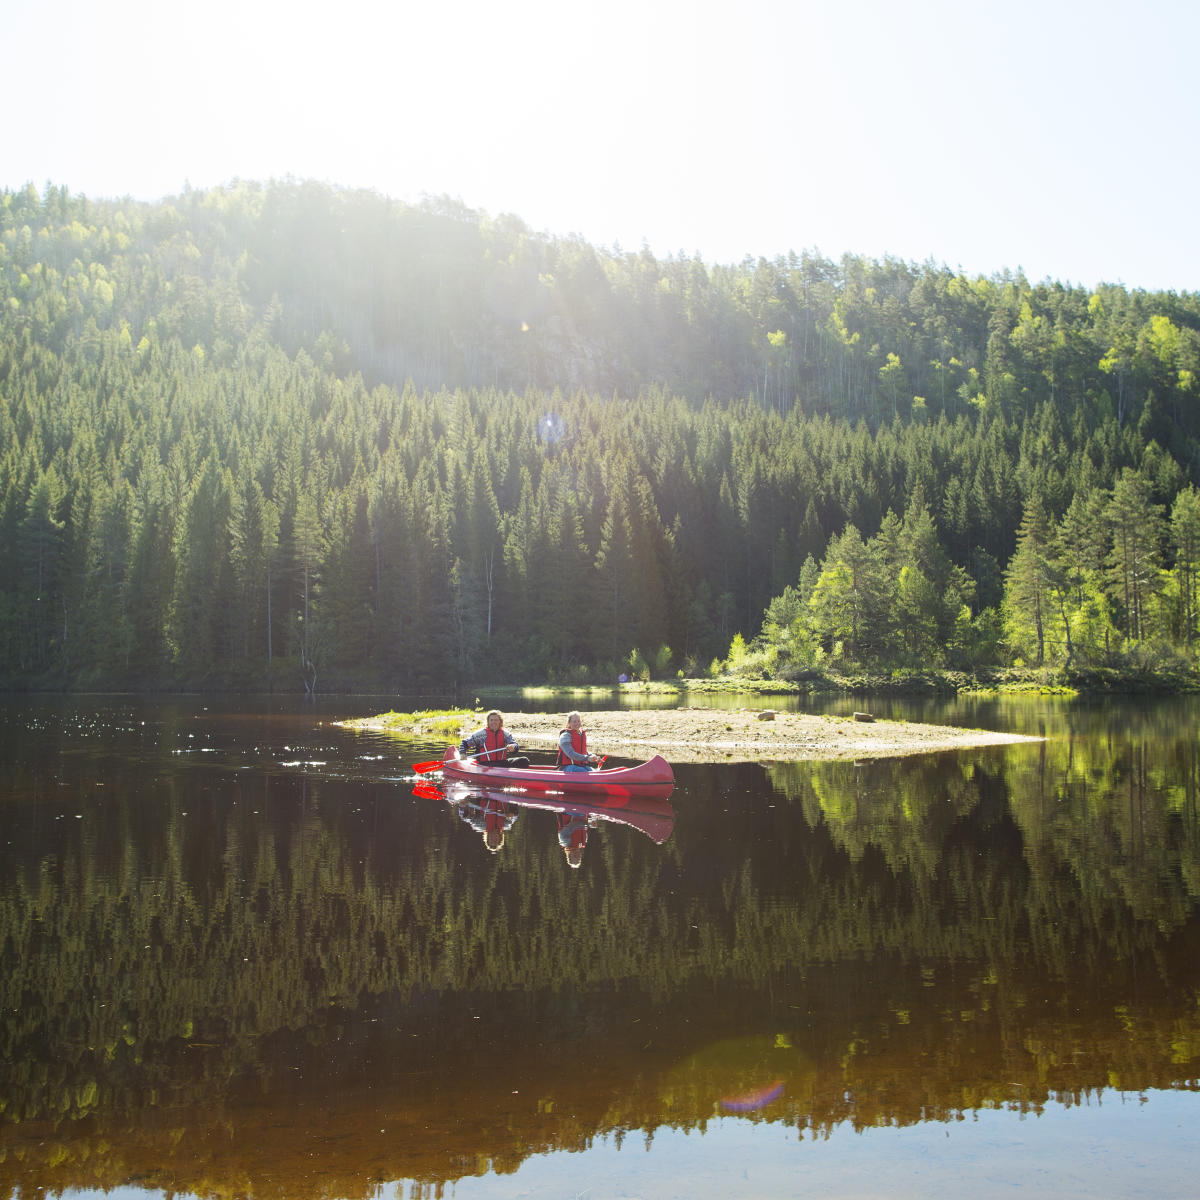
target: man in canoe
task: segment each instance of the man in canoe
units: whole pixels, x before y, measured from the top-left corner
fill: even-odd
[[[480,764],[492,767],[530,767],[530,762],[527,757],[516,754],[520,747],[513,735],[503,728],[503,716],[498,710],[492,710],[487,715],[485,727],[463,738],[459,748],[461,755],[474,757]]]
[[[566,772],[589,772],[599,761],[598,756],[587,753],[587,740],[586,731],[582,727],[581,714],[576,710],[568,714],[567,725],[560,733],[558,741],[558,753],[556,766]]]

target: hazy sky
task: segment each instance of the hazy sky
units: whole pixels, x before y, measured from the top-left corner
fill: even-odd
[[[1,0],[6,111],[0,143],[0,188],[52,182],[88,195],[152,198],[241,179],[313,178],[410,200],[446,193],[493,215],[514,212],[539,232],[578,234],[596,245],[700,255],[708,264],[806,250],[936,262],[977,275],[1020,268],[1032,280],[1200,291],[1200,73],[1200,4],[1195,0],[908,0],[604,0],[489,0],[325,0],[130,0],[113,8],[79,0]]]

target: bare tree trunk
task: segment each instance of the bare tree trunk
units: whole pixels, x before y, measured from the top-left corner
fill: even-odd
[[[487,636],[489,643],[492,634],[494,597],[494,575],[495,553],[494,547],[491,551],[485,551],[483,555],[485,584],[487,593]]]

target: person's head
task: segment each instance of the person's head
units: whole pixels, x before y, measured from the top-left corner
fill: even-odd
[[[483,834],[483,841],[487,849],[492,853],[496,853],[503,847],[505,839],[505,834],[503,829],[492,829],[488,828]]]
[[[575,870],[581,868],[584,846],[574,846],[572,847],[564,847],[565,856],[568,866]]]
[[[488,728],[494,731],[498,730],[502,727],[503,721],[502,714],[496,710],[491,710],[487,715],[486,720],[486,724]]]
[[[582,719],[581,714],[577,711],[571,711],[567,717],[567,725],[570,730],[578,730],[582,724]]]

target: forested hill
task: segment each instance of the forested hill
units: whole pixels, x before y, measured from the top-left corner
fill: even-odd
[[[486,679],[611,678],[618,670],[705,671],[715,658],[738,670],[783,675],[823,665],[967,665],[1016,661],[1188,663],[1193,654],[1200,547],[1200,296],[961,275],[936,265],[801,254],[724,266],[549,237],[442,199],[409,206],[365,192],[292,182],[188,192],[161,203],[87,199],[50,186],[0,194],[0,683],[43,686],[448,687]]]

